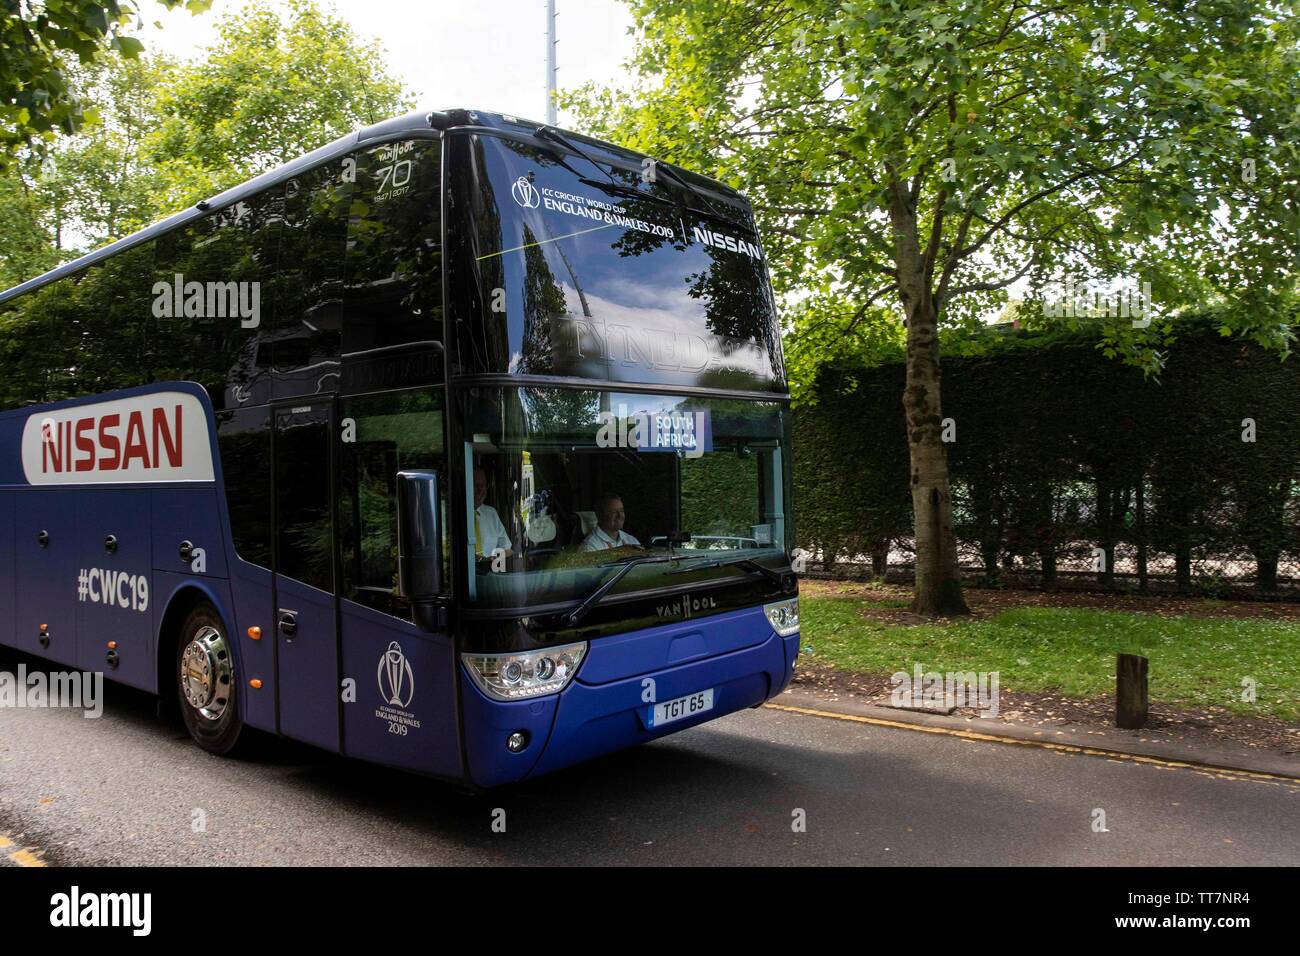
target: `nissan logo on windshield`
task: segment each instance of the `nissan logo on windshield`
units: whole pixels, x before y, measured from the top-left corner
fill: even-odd
[[[537,190],[526,176],[520,176],[513,184],[511,192],[516,203],[526,208],[537,208],[540,204],[540,196]]]

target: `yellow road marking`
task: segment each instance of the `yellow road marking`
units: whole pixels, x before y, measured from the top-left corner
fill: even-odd
[[[39,852],[30,847],[17,849],[7,854],[8,859],[19,866],[32,867],[45,867],[46,863],[36,854]],[[0,851],[5,851],[17,845],[12,839],[0,833]]]
[[[1247,779],[1278,784],[1300,784],[1300,777],[1272,773],[1240,770],[1166,759],[1051,741],[1015,738],[959,729],[933,726],[858,715],[852,715],[782,704],[766,703],[764,707],[788,712],[880,726],[956,737],[962,739],[1033,747],[1075,754],[1096,756],[1169,768],[1184,768],[1229,778]]]

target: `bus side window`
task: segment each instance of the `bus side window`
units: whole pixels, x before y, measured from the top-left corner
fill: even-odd
[[[304,171],[284,184],[283,216],[276,277],[276,313],[273,333],[274,393],[275,398],[337,392],[340,372],[340,334],[344,277],[343,265],[347,236],[347,211],[351,185],[344,180],[340,167],[333,163]]]
[[[424,389],[345,399],[342,403],[342,435],[339,482],[338,524],[343,573],[341,597],[410,620],[410,609],[397,594],[397,523],[396,474],[407,469],[437,469],[445,474],[444,421],[441,389]],[[448,547],[444,547],[444,562],[451,560]],[[444,581],[450,571],[444,566]]]
[[[440,141],[415,140],[385,144],[355,153],[355,179],[350,205],[342,334],[342,391],[355,393],[439,383],[443,380],[440,189]]]
[[[278,220],[267,217],[263,196],[254,196],[216,211],[158,239],[153,260],[154,299],[150,309],[154,328],[153,351],[164,373],[156,378],[198,381],[207,388],[216,409],[265,402],[270,395],[258,386],[266,370],[257,368],[258,346],[269,325],[269,305],[264,296],[265,278],[273,269]]]

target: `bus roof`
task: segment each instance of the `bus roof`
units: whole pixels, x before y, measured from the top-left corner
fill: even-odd
[[[460,109],[441,111],[416,111],[362,128],[172,215],[160,221],[6,290],[0,292],[0,303],[76,273],[88,267],[291,178],[304,170],[348,153],[361,146],[397,138],[406,133],[429,130],[496,130],[532,139],[535,131],[547,125],[508,114]],[[742,219],[749,216],[749,205],[736,190],[720,182],[662,161],[694,190],[734,208]],[[579,133],[563,130],[564,137],[625,159],[638,166],[644,155]],[[555,149],[554,141],[539,138],[535,141],[546,148]]]

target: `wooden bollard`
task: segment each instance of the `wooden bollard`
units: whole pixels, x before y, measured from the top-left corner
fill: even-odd
[[[1116,726],[1126,729],[1139,729],[1145,726],[1148,718],[1149,695],[1148,690],[1148,659],[1141,656],[1121,653],[1117,655],[1116,712]]]

